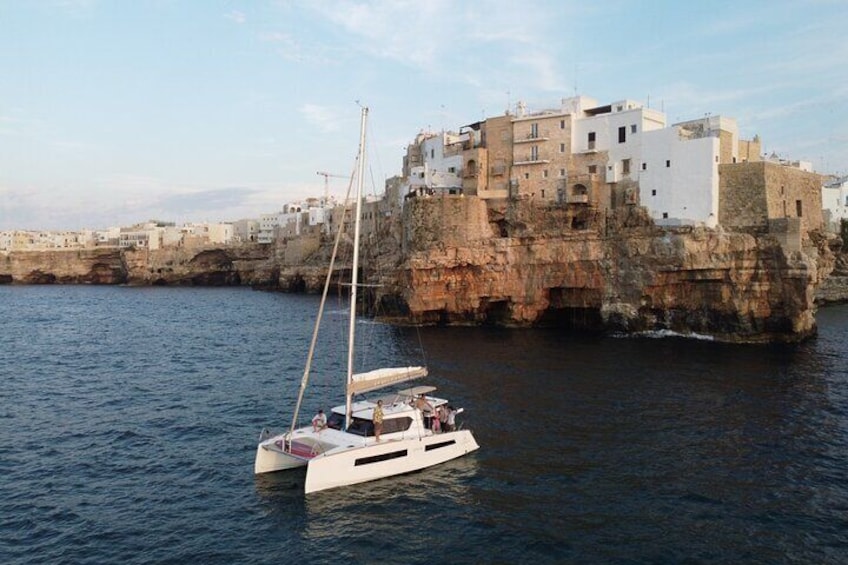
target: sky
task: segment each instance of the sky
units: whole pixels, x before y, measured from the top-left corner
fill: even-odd
[[[461,126],[500,114],[523,100],[530,111],[559,107],[561,98],[582,94],[605,104],[629,98],[665,112],[670,123],[712,114],[736,118],[742,139],[760,135],[765,153],[811,162],[816,172],[848,174],[848,0],[641,0],[446,0],[310,1],[264,0],[0,0],[0,229],[57,230],[102,229],[154,219],[179,223],[232,221],[280,211],[282,204],[325,193],[323,171],[348,178],[357,153],[360,105],[369,106],[367,189],[380,194],[386,178],[400,174],[405,148],[420,131],[458,130]],[[329,194],[342,198],[348,185],[345,178],[329,177]]]

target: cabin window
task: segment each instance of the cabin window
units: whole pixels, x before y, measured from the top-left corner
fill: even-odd
[[[456,444],[455,439],[447,441],[436,443],[425,446],[425,452],[440,448],[441,448]]]
[[[400,432],[408,430],[411,426],[412,420],[410,417],[402,417],[400,418],[384,419],[382,433],[385,434]]]
[[[330,415],[328,419],[327,426],[329,428],[340,430],[344,427],[344,415],[333,412]]]
[[[361,458],[356,459],[354,465],[357,466],[365,465],[407,456],[407,450],[403,450],[399,451],[384,454]]]

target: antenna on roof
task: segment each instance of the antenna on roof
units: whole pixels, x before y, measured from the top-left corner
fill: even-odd
[[[579,64],[575,63],[574,68],[574,96],[578,96],[578,65]]]

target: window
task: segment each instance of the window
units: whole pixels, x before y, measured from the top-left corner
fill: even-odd
[[[412,424],[412,419],[408,417],[402,417],[400,418],[384,419],[383,434],[393,433],[408,430]]]
[[[535,145],[531,147],[531,153],[530,160],[533,161],[537,161],[538,159],[538,146]]]
[[[668,213],[663,213],[662,217],[664,218],[662,219],[667,219],[668,217]]]
[[[524,174],[524,178],[527,180],[529,180],[529,176],[530,178],[529,172],[525,172]]]
[[[715,157],[715,162],[718,163],[719,163],[719,157],[717,154]]]
[[[456,173],[456,167],[449,167],[448,170],[449,173]]]
[[[533,138],[537,138],[538,136],[538,124],[536,123],[532,123],[531,126],[531,132],[530,137]]]
[[[549,173],[547,169],[545,170],[543,170],[543,178],[548,178],[548,175]]]
[[[588,173],[591,174],[596,174],[597,172],[597,165],[589,165],[588,168]]]
[[[560,145],[560,153],[564,153],[565,151],[565,145],[566,144],[562,143]]]
[[[644,163],[643,161],[642,165],[642,169],[643,171],[647,170],[647,163]]]
[[[450,446],[455,444],[455,440],[446,441],[432,444],[425,446],[425,452],[428,451],[444,447]]]
[[[670,164],[671,162],[670,160],[666,160],[666,167],[669,168],[670,168]]]
[[[630,174],[630,170],[631,160],[629,159],[623,159],[622,162],[622,174],[626,175]]]
[[[435,158],[434,157],[434,149],[431,148],[430,155],[431,159]]]
[[[544,198],[545,196],[545,191],[543,188],[541,191],[541,197]]]
[[[596,137],[596,132],[588,132],[588,148],[589,150],[593,150],[595,149]]]
[[[796,213],[799,218],[803,216],[802,209],[802,201],[800,200],[796,200]]]
[[[358,466],[371,464],[379,462],[407,456],[407,449],[399,451],[356,459],[354,465]]]
[[[635,124],[631,125],[631,133],[635,134],[636,132],[637,134],[637,126],[638,125]]]
[[[626,126],[622,126],[618,128],[618,142],[623,144],[626,140]]]
[[[560,127],[561,129],[565,129],[565,120],[561,120],[560,123]]]
[[[565,177],[566,175],[566,170],[564,169],[560,169],[559,172],[559,176],[561,177]]]
[[[651,192],[652,197],[653,196],[656,196],[656,191],[654,188]]]

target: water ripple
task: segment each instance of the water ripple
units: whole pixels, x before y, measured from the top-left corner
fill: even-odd
[[[421,361],[416,344],[425,343],[433,381],[469,410],[463,424],[473,429],[482,449],[471,456],[407,476],[304,497],[304,471],[253,477],[252,463],[258,429],[289,425],[316,298],[259,293],[237,289],[145,289],[74,287],[0,287],[0,302],[6,330],[0,337],[0,559],[3,563],[296,562],[618,562],[768,562],[841,563],[848,548],[848,307],[822,311],[819,338],[800,346],[748,347],[680,339],[584,339],[555,332],[460,328],[397,329],[369,322],[376,344],[362,358],[413,364]],[[321,394],[339,398],[344,320],[329,315],[330,336],[320,344],[306,414],[324,405]]]

